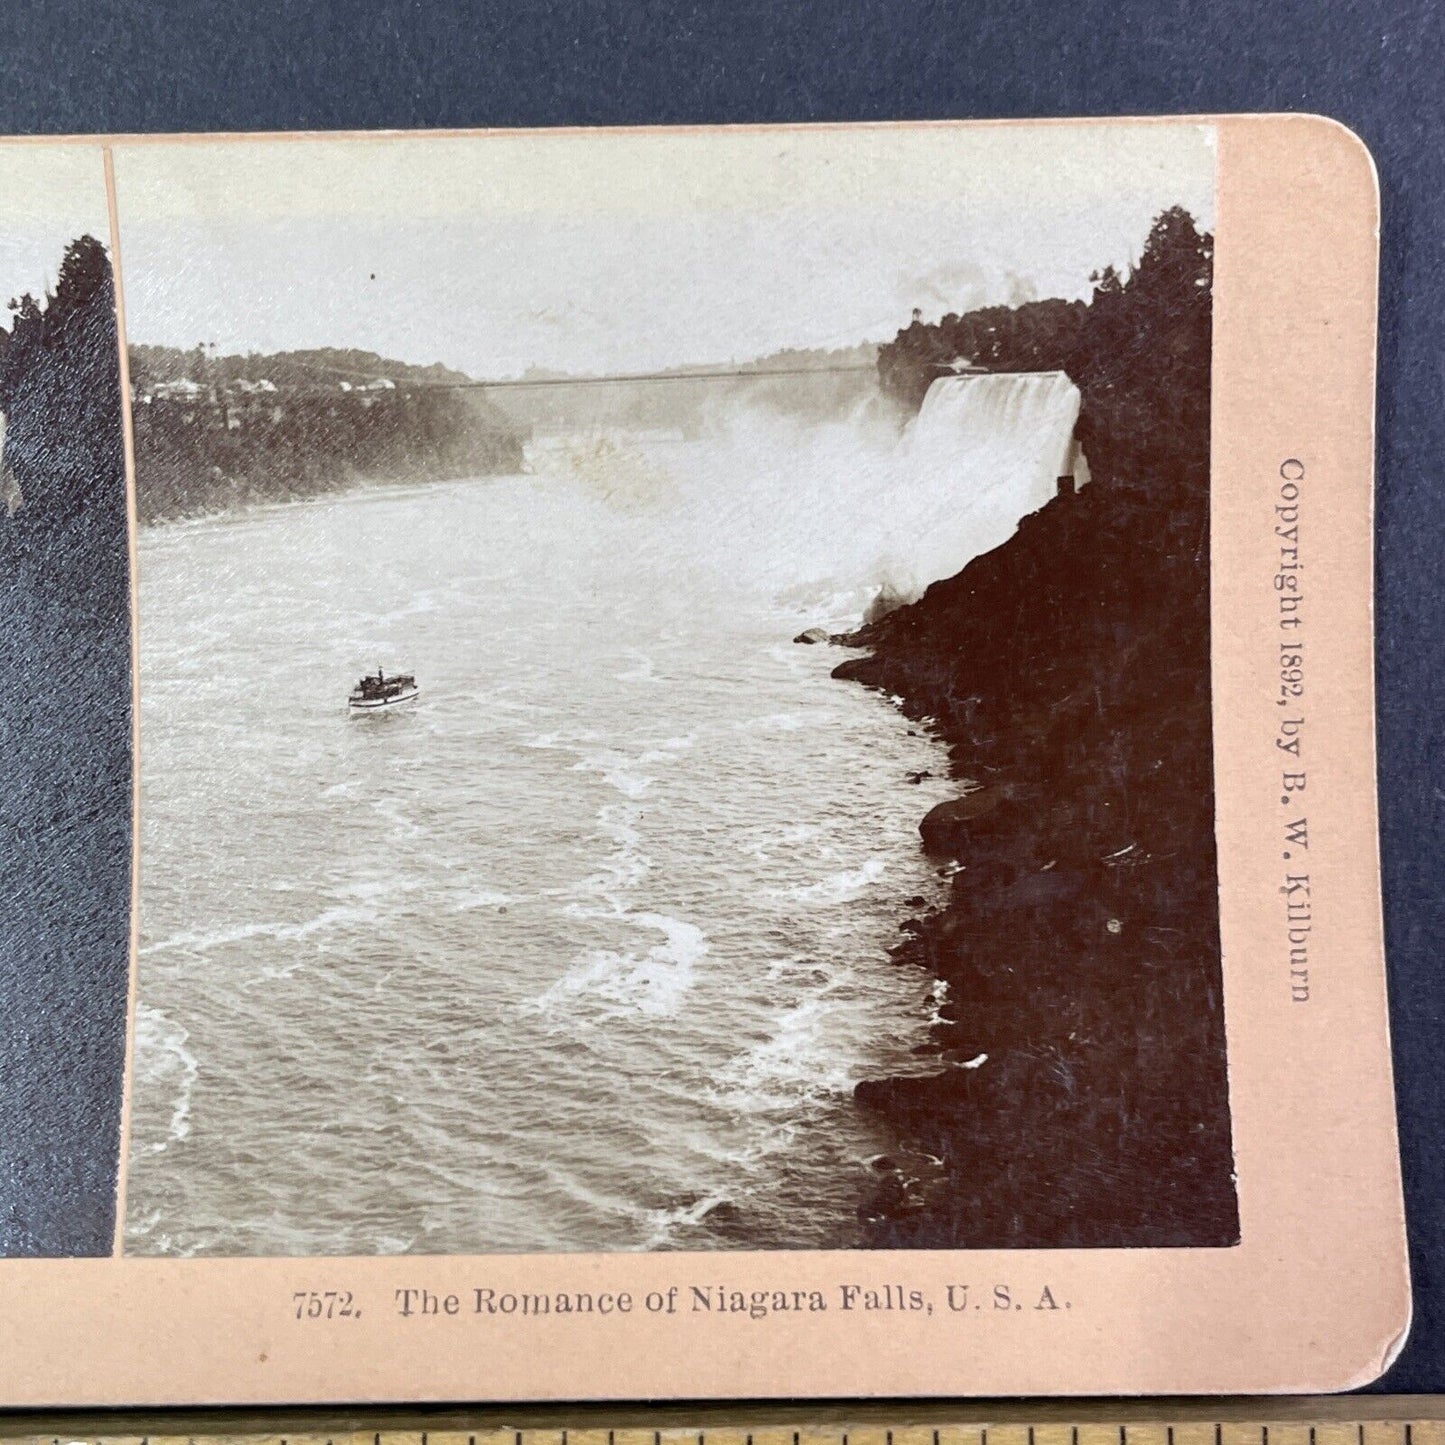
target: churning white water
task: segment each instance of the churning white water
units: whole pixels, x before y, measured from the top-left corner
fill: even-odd
[[[710,442],[688,460],[696,487],[686,513],[698,548],[740,573],[781,589],[827,582],[839,589],[870,584],[910,597],[1008,538],[1021,516],[1040,507],[1054,494],[1058,477],[1067,471],[1080,403],[1078,390],[1063,372],[946,376],[932,383],[918,417],[902,433],[875,405],[863,404],[846,420],[811,426],[779,413],[741,409],[720,417]],[[739,478],[749,479],[745,506],[739,499]]]
[[[726,417],[706,441],[595,436],[537,451],[532,475],[369,491],[145,530],[141,538],[142,934],[126,1248],[137,1253],[292,1254],[848,1246],[868,1158],[892,1142],[850,1100],[858,1078],[916,1068],[930,1010],[927,980],[887,960],[901,921],[939,886],[917,849],[917,819],[947,788],[940,749],[884,699],[829,677],[840,651],[791,643],[803,626],[851,626],[879,583],[917,588],[997,542],[1052,490],[1079,403],[1064,377],[995,377],[939,381],[903,437],[865,415],[821,428],[758,412]],[[408,712],[348,718],[347,687],[376,664],[416,672],[423,693]]]

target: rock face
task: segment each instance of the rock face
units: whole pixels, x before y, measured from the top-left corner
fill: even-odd
[[[963,796],[939,803],[926,814],[918,827],[925,849],[932,854],[955,858],[965,851],[971,834],[970,825],[994,813],[1008,796],[1006,785],[980,788]]]
[[[865,1080],[855,1100],[892,1123],[901,1153],[938,1159],[938,1179],[912,1185],[891,1177],[868,1188],[861,1217],[868,1244],[917,1248],[1226,1246],[1239,1240],[1225,1062],[1213,800],[1209,603],[1209,244],[1179,212],[1162,218],[1132,278],[1104,277],[1084,317],[1066,308],[1051,352],[1052,302],[987,316],[998,364],[1009,365],[1016,339],[1029,365],[1065,367],[1084,396],[1079,429],[1093,469],[1093,484],[1026,517],[1012,539],[843,642],[871,650],[833,672],[891,695],[949,744],[953,774],[984,784],[930,810],[919,833],[950,876],[948,901],[908,925],[894,955],[946,984],[933,1036],[942,1068],[931,1075]],[[879,360],[904,393],[913,385],[904,334]],[[926,327],[907,342],[922,357],[933,343]]]
[[[811,627],[798,634],[792,641],[801,644],[825,644],[831,641],[831,635],[822,627]]]
[[[906,1151],[896,1156],[879,1156],[870,1162],[871,1178],[867,1180],[857,1211],[861,1223],[866,1227],[877,1227],[898,1219],[921,1214],[929,1208],[946,1182],[939,1159],[912,1151]]]

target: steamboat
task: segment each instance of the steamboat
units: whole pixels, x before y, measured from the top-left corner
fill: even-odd
[[[383,710],[412,702],[419,696],[415,675],[400,673],[387,676],[379,666],[376,672],[362,677],[351,691],[348,698],[348,711],[353,714]]]

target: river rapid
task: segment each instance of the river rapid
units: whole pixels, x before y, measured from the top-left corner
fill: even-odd
[[[126,1228],[128,1253],[284,1255],[847,1247],[859,1243],[857,1207],[888,1134],[851,1099],[858,1079],[925,1069],[932,981],[889,960],[900,922],[943,887],[919,851],[918,819],[951,791],[940,746],[884,697],[829,677],[843,651],[791,641],[806,626],[852,627],[876,589],[952,573],[1041,501],[1077,408],[1077,393],[994,386],[993,423],[944,397],[938,476],[926,477],[917,440],[858,424],[709,439],[585,437],[534,449],[532,474],[358,492],[145,529],[140,535],[141,917]],[[420,700],[393,713],[348,717],[349,685],[377,665],[418,675]],[[982,509],[961,503],[959,459],[972,446]]]
[[[917,850],[917,818],[943,784],[906,785],[910,772],[942,770],[935,746],[878,697],[830,680],[838,650],[791,643],[801,627],[856,620],[856,598],[837,598],[838,617],[648,545],[647,515],[556,477],[491,479],[354,495],[149,530],[142,536],[142,917],[127,1245],[135,1253],[292,1254],[841,1246],[853,1242],[866,1159],[889,1143],[850,1100],[858,1077],[907,1067],[930,1014],[924,981],[887,961],[907,899],[935,885]],[[344,697],[354,677],[377,665],[416,671],[423,693],[409,711],[349,718]]]

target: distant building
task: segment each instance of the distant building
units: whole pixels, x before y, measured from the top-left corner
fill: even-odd
[[[199,383],[189,379],[181,379],[157,383],[152,392],[153,397],[158,399],[195,401],[199,399],[209,391]]]

